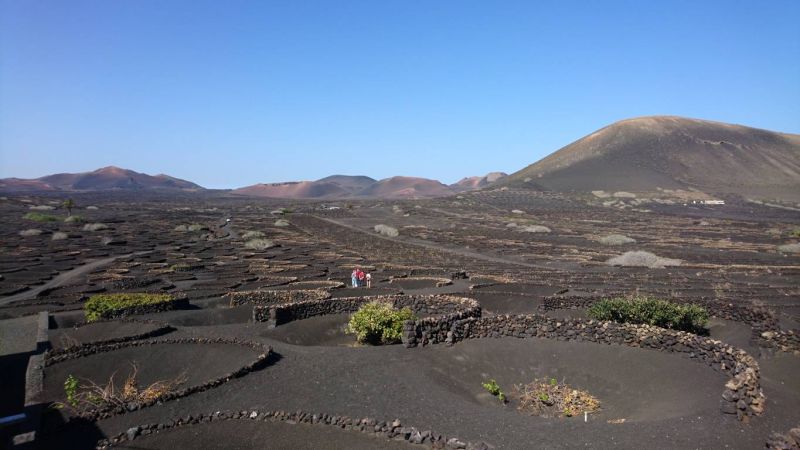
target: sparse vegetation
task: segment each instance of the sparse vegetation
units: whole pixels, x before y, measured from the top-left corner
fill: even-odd
[[[517,228],[519,231],[533,233],[549,233],[553,230],[545,226],[539,225],[525,225]]]
[[[564,383],[560,383],[554,378],[548,379],[538,379],[526,385],[514,386],[515,395],[519,400],[519,410],[528,412],[536,416],[551,417],[565,416],[570,417],[597,411],[600,407],[600,403],[598,399],[585,391],[575,389]]]
[[[173,230],[177,232],[186,232],[187,230],[187,225],[183,224],[179,225],[177,225]]]
[[[172,379],[157,381],[141,388],[137,380],[138,370],[136,363],[131,363],[132,367],[131,372],[124,382],[121,388],[117,387],[114,379],[116,372],[110,376],[104,387],[86,379],[85,384],[81,384],[77,378],[72,375],[68,376],[64,383],[64,387],[67,404],[80,413],[119,406],[127,408],[131,403],[144,403],[159,399],[169,393],[176,391],[178,387],[186,382],[186,375],[182,374]]]
[[[623,323],[645,324],[683,331],[698,333],[706,331],[709,315],[705,308],[692,304],[678,304],[662,300],[644,297],[636,298],[623,298],[605,299],[591,306],[587,312],[590,317],[597,320],[613,321]]]
[[[82,216],[76,215],[71,215],[64,219],[65,224],[66,223],[81,223],[85,222],[85,220]]]
[[[53,222],[57,222],[62,220],[55,215],[36,212],[29,212],[24,215],[23,219],[29,220],[42,223]]]
[[[263,232],[259,231],[246,231],[242,236],[243,239],[247,240],[257,238],[262,238],[266,235]]]
[[[257,250],[259,251],[268,249],[274,247],[275,243],[271,240],[259,238],[255,239],[252,239],[245,242],[244,246],[249,249],[253,250]]]
[[[612,234],[603,237],[599,239],[599,242],[605,245],[622,245],[636,243],[636,240],[627,236],[619,234]]]
[[[395,228],[384,224],[374,225],[374,230],[375,232],[388,237],[395,237],[399,236],[399,231]]]
[[[794,243],[790,244],[787,244],[778,246],[777,248],[779,252],[784,253],[800,253],[800,243]]]
[[[286,220],[282,219],[279,219],[274,222],[274,226],[281,227],[287,227],[291,224]]]
[[[51,239],[54,241],[67,239],[69,237],[67,233],[63,232],[54,232]]]
[[[39,229],[27,229],[22,231],[21,232],[20,230],[19,235],[23,237],[29,237],[41,235],[43,231]]]
[[[37,205],[35,206],[30,206],[29,208],[30,210],[41,211],[48,211],[56,209],[52,206],[46,205]]]
[[[483,388],[489,392],[492,395],[498,398],[502,403],[506,403],[507,399],[504,393],[501,389],[497,383],[495,379],[490,379],[488,382],[482,383]]]
[[[69,198],[62,202],[62,207],[66,209],[69,217],[72,213],[72,209],[75,207],[75,203],[73,199]]]
[[[194,223],[196,224],[191,224],[186,227],[187,231],[192,232],[194,232],[208,230],[208,227],[204,225]]]
[[[678,259],[663,258],[646,251],[629,251],[619,256],[611,258],[606,262],[608,265],[615,266],[637,267],[658,268],[664,268],[668,266],[679,266],[682,261]]]
[[[413,320],[417,319],[409,308],[395,309],[391,303],[375,301],[364,305],[355,313],[351,317],[346,330],[350,334],[355,334],[359,342],[375,345],[396,343],[400,341],[403,329],[403,323],[408,320]]]
[[[85,316],[88,322],[92,322],[112,315],[118,311],[136,306],[163,303],[173,300],[172,296],[168,294],[158,293],[115,293],[113,294],[98,294],[91,296],[84,306]]]
[[[84,224],[83,230],[86,231],[96,231],[105,230],[109,228],[107,224],[101,223],[89,223],[85,225]]]

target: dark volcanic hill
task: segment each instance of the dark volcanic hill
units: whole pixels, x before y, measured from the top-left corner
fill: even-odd
[[[775,198],[794,201],[800,200],[800,135],[786,134],[741,126],[708,121],[665,116],[653,116],[620,121],[591,134],[561,149],[541,160],[509,176],[498,183],[562,191],[584,191],[599,190],[648,192],[658,189],[694,188],[709,193],[730,193],[759,198]]]
[[[204,188],[194,183],[162,174],[154,176],[116,167],[110,166],[90,172],[80,173],[61,173],[30,180],[12,178],[0,180],[0,190],[7,191],[31,191],[44,190],[67,191],[83,191],[156,189],[200,190]]]

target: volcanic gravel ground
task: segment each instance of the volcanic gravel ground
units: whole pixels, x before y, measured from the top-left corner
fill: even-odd
[[[360,346],[343,331],[347,315],[314,317],[271,328],[265,323],[251,323],[251,305],[229,308],[225,294],[233,290],[322,287],[334,297],[393,294],[459,294],[477,299],[485,315],[535,313],[547,296],[649,295],[686,301],[711,299],[746,307],[763,304],[774,311],[783,330],[800,328],[800,255],[779,253],[776,247],[799,240],[790,233],[800,225],[800,213],[731,201],[723,208],[700,208],[642,202],[604,206],[595,197],[509,189],[465,193],[456,198],[392,201],[354,201],[348,209],[326,211],[313,202],[230,197],[220,193],[168,195],[157,193],[75,194],[77,214],[108,229],[85,231],[82,223],[40,223],[21,219],[31,205],[63,200],[56,194],[41,197],[11,196],[0,202],[0,358],[3,381],[1,408],[7,413],[20,412],[28,356],[35,346],[37,311],[55,312],[51,340],[56,345],[65,337],[81,342],[140,334],[146,327],[123,323],[70,328],[83,320],[82,305],[95,292],[185,292],[193,308],[139,316],[178,327],[168,337],[232,337],[271,344],[276,352],[268,366],[209,390],[92,423],[72,422],[64,427],[47,427],[42,436],[46,448],[91,448],[98,439],[125,431],[132,426],[222,410],[298,410],[388,421],[399,418],[403,424],[505,449],[550,448],[761,448],[771,432],[784,432],[797,425],[800,406],[800,356],[757,347],[749,325],[715,318],[710,323],[710,337],[743,348],[758,359],[766,402],[765,414],[744,424],[718,410],[727,376],[691,359],[654,350],[550,340],[485,339],[414,349]],[[134,360],[139,365],[141,383],[173,377],[185,371],[191,386],[228,373],[253,360],[255,352],[245,347],[217,344],[165,344],[122,349],[55,364],[45,369],[46,397],[63,401],[63,381],[69,373],[103,382],[116,370],[121,381]],[[230,421],[173,430],[133,442],[141,448],[234,448],[273,447],[394,448],[402,444],[320,426]],[[496,401],[479,384],[494,377],[505,391],[540,376],[557,378],[599,397],[603,409],[587,418],[546,419],[528,416]],[[610,267],[604,261],[634,249],[684,261],[681,266],[662,269]],[[373,289],[335,288],[328,281],[347,283],[355,265],[373,273]],[[263,251],[247,250],[242,234],[258,230],[278,246]],[[413,277],[445,277],[464,270],[471,278],[440,287]],[[619,246],[602,245],[599,239],[610,234],[624,234],[638,242]],[[379,237],[372,228],[381,222],[399,229],[397,238]],[[583,308],[547,311],[551,317],[584,317]],[[549,227],[549,234],[519,231],[533,225]],[[44,230],[40,236],[22,237],[18,232],[31,228]],[[55,231],[67,232],[68,239],[52,241]],[[286,228],[273,225],[279,217],[291,223]],[[292,213],[271,214],[282,207]]]

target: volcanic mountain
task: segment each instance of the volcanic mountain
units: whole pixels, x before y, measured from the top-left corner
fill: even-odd
[[[162,174],[153,176],[112,166],[108,166],[91,172],[77,173],[62,173],[29,180],[10,178],[0,180],[0,190],[7,191],[33,191],[38,190],[71,191],[126,190],[156,189],[199,190],[204,188],[194,183]]]
[[[336,175],[313,181],[306,181],[263,184],[258,184],[233,190],[234,194],[279,198],[302,199],[333,199],[360,198],[384,198],[388,199],[411,198],[426,198],[450,195],[454,193],[449,187],[435,180],[411,177],[402,177],[398,176],[377,181],[365,176],[353,176]]]
[[[501,180],[498,184],[519,186],[558,191],[585,191],[600,190],[646,192],[661,189],[697,189],[708,193],[719,194],[731,193],[753,198],[774,198],[795,201],[800,200],[800,135],[781,133],[742,126],[708,121],[667,116],[654,116],[624,120],[608,126],[564,147],[541,160]]]
[[[365,197],[393,199],[408,198],[422,198],[439,197],[451,195],[455,192],[447,186],[438,181],[429,179],[414,177],[397,176],[381,180],[375,183],[358,193],[358,196]]]
[[[484,176],[478,176],[466,177],[451,185],[449,187],[455,191],[460,192],[484,188],[487,187],[504,178],[509,175],[503,172],[492,172]]]

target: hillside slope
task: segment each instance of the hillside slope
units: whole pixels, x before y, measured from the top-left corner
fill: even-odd
[[[795,201],[800,200],[800,135],[787,134],[741,126],[701,120],[664,116],[653,116],[626,120],[615,123],[568,145],[543,159],[499,181],[498,184],[535,187],[559,191],[585,191],[598,190],[621,191],[654,191],[658,188],[667,189],[695,188],[708,193],[732,193],[747,197],[774,198]]]

